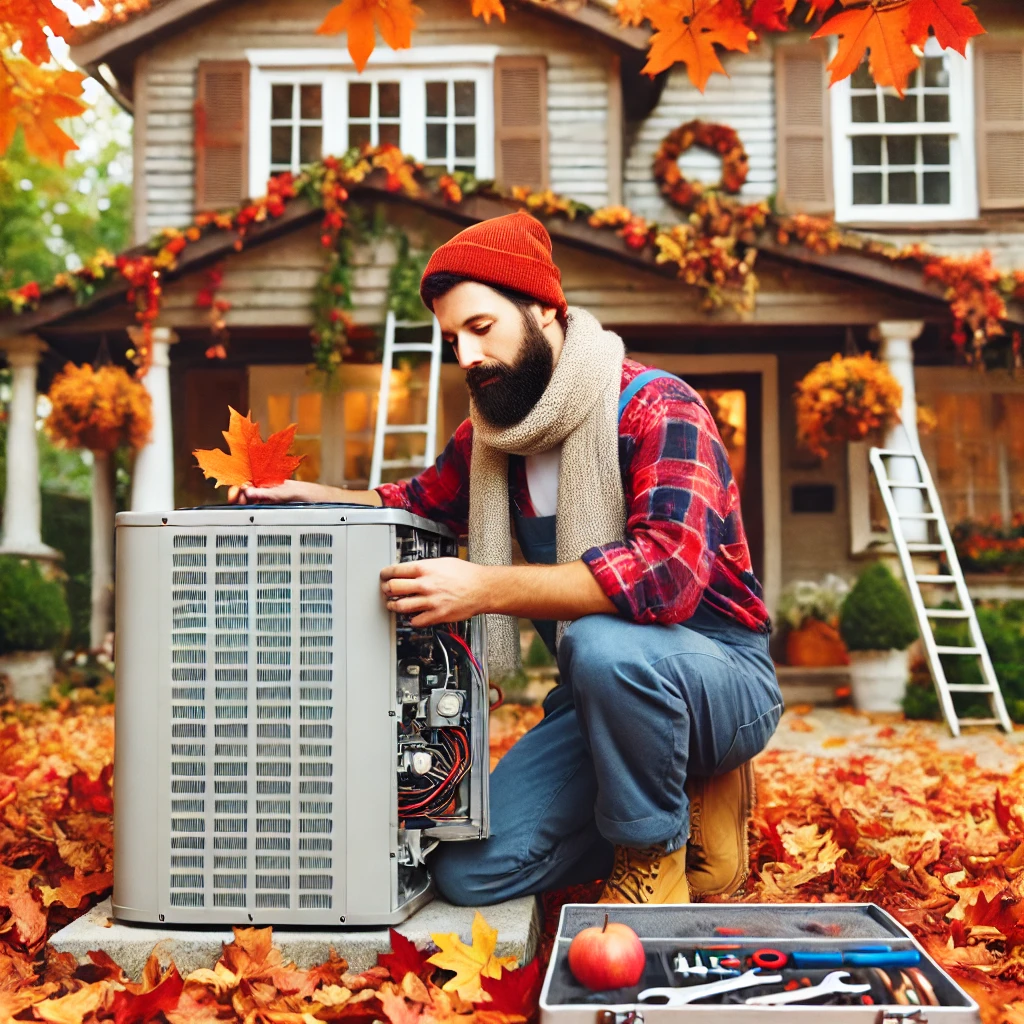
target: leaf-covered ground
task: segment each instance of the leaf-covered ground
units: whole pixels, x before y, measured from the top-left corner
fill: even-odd
[[[798,708],[787,712],[772,743],[756,762],[758,789],[750,882],[734,899],[753,901],[874,901],[894,913],[983,1005],[985,1024],[1024,1024],[1024,731],[1007,738],[990,731],[951,740],[938,725],[875,721],[851,713]],[[484,926],[472,946],[441,944],[459,986],[445,991],[441,974],[407,943],[372,971],[353,976],[340,956],[305,972],[283,962],[267,930],[242,929],[217,966],[183,978],[153,961],[141,983],[132,983],[100,952],[84,967],[48,947],[46,938],[107,892],[112,867],[110,766],[113,750],[113,708],[66,702],[55,710],[0,708],[0,1019],[66,1022],[113,1020],[125,1024],[167,1020],[171,1024],[240,1020],[252,1024],[299,1024],[353,1018],[410,1024],[458,1020],[463,1024],[502,1024],[523,1018],[536,987],[536,971],[510,971],[492,959]],[[539,719],[539,709],[511,705],[497,711],[492,722],[492,763]],[[492,999],[471,1001],[465,978],[476,979]],[[556,894],[545,902],[552,910],[567,894]]]

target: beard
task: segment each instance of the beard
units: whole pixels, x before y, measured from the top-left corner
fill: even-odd
[[[526,310],[522,310],[523,338],[517,360],[511,365],[499,362],[472,367],[466,374],[466,381],[476,410],[487,422],[496,428],[503,429],[514,426],[523,420],[534,407],[545,391],[553,373],[553,355],[550,343],[538,324]]]

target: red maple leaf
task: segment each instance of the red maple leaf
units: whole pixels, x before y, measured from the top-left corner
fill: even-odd
[[[517,1016],[530,1017],[536,1008],[541,980],[539,959],[535,958],[528,965],[516,970],[503,970],[499,979],[481,976],[481,986],[490,997],[489,1001],[475,1004],[478,1009]]]
[[[68,779],[68,795],[65,805],[65,811],[80,810],[88,810],[103,814],[111,814],[113,810],[111,785],[113,765],[106,765],[97,779],[91,779],[85,771],[78,771]]]
[[[172,966],[163,980],[154,989],[138,994],[127,991],[116,991],[113,1000],[114,1024],[143,1024],[156,1018],[159,1013],[172,1010],[177,1007],[183,988],[183,981],[176,967]]]
[[[1012,897],[996,895],[990,900],[980,891],[975,902],[964,907],[964,923],[969,927],[989,926],[996,929],[1013,945],[1024,943],[1024,903]]]
[[[750,23],[752,28],[773,32],[782,32],[788,29],[788,16],[790,12],[787,0],[754,0],[750,13]]]
[[[934,31],[935,37],[940,46],[953,49],[964,56],[968,39],[985,32],[973,10],[962,0],[911,0],[909,21],[906,36],[911,44],[922,46],[927,41],[930,29]]]
[[[207,478],[215,478],[218,485],[239,486],[274,487],[289,479],[305,456],[291,456],[287,454],[294,438],[296,427],[295,423],[273,434],[264,442],[260,436],[258,424],[252,422],[248,414],[244,417],[229,406],[230,419],[229,430],[222,433],[230,448],[230,455],[219,449],[195,450],[193,454]]]
[[[391,952],[378,954],[377,962],[379,967],[383,967],[388,970],[393,980],[400,983],[405,976],[410,973],[420,977],[428,958],[429,954],[420,952],[412,941],[391,927],[390,932]]]

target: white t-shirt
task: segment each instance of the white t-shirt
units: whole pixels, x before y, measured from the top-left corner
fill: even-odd
[[[530,499],[538,516],[550,516],[556,514],[557,505],[559,469],[561,445],[546,452],[525,457],[526,474]]]

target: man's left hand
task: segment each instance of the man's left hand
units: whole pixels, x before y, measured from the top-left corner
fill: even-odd
[[[411,623],[415,626],[430,626],[467,619],[485,610],[486,587],[485,583],[486,567],[453,557],[420,560],[392,565],[380,571],[382,587],[389,611],[412,616]]]

